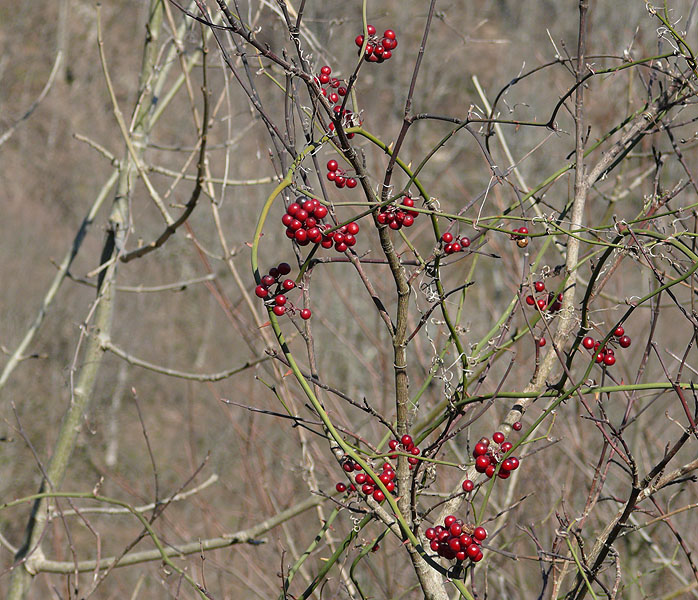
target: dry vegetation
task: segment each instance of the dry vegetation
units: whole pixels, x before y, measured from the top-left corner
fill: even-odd
[[[237,83],[210,29],[183,15],[175,3],[104,1],[99,9],[83,0],[15,3],[0,0],[0,170],[3,216],[0,222],[0,594],[12,598],[301,598],[544,598],[698,598],[696,421],[696,249],[698,178],[696,1],[670,0],[653,15],[641,1],[590,0],[584,28],[585,61],[578,61],[579,3],[525,0],[366,3],[368,22],[398,31],[399,46],[389,63],[361,65],[354,94],[364,129],[393,149],[404,121],[408,91],[428,17],[432,21],[408,116],[432,116],[413,120],[398,155],[412,169],[455,129],[418,175],[427,197],[408,187],[426,213],[459,215],[460,220],[420,215],[410,230],[379,234],[370,214],[361,219],[354,264],[334,251],[316,255],[344,260],[313,264],[304,278],[312,319],[273,318],[253,292],[256,282],[250,259],[261,209],[294,160],[283,144],[301,153],[313,102],[320,122],[329,122],[311,88],[230,31],[216,31],[242,82]],[[259,242],[259,274],[286,260],[295,279],[311,247],[291,246],[279,221],[300,188],[334,205],[339,222],[376,205],[362,188],[338,190],[324,179],[326,161],[341,155],[326,139],[272,205]],[[400,434],[409,431],[438,463],[421,465],[414,483],[404,459],[395,461],[405,492],[394,506],[336,494],[344,451],[313,402],[314,390],[351,454],[367,460],[383,450],[391,433],[376,413]],[[325,64],[347,79],[358,64],[354,38],[362,29],[362,3],[289,2],[292,19],[304,5],[300,42],[314,74]],[[460,574],[438,559],[418,578],[423,559],[392,519],[396,508],[416,536],[438,518],[444,501],[467,521],[483,520],[489,532],[484,561]],[[472,446],[499,427],[517,442],[521,468],[507,481],[480,479],[473,504],[464,501],[459,485],[472,471]],[[249,0],[236,8],[262,48],[300,65],[278,2]],[[581,343],[584,325],[600,340],[620,321],[634,341],[607,370],[592,365]],[[367,188],[380,195],[390,156],[359,133],[349,142],[367,173]],[[201,171],[201,194],[186,222],[157,250],[125,262],[122,256],[158,238],[167,227],[153,195],[175,220],[197,191],[197,164]],[[360,276],[371,283],[393,321],[417,333],[406,348],[407,390],[389,332]],[[533,280],[565,294],[562,311],[543,315],[524,304]],[[587,175],[627,136],[629,149],[583,190],[573,165],[584,151]],[[444,260],[433,225],[472,237],[472,251]],[[282,331],[299,368],[341,395],[313,385],[303,390],[276,338]],[[60,284],[29,344],[16,355],[57,276]],[[202,553],[197,544],[258,526],[251,534]],[[242,87],[254,90],[281,137],[272,136]],[[150,551],[148,559],[106,570],[104,561]],[[68,467],[55,483],[48,478],[62,443]],[[524,224],[534,235],[523,249],[506,233]],[[502,127],[495,130],[476,81],[490,103],[511,82],[493,110]],[[83,239],[75,237],[99,195],[104,199]],[[409,277],[409,303],[399,309],[395,286]],[[25,113],[43,92],[59,52],[61,57],[47,93],[27,119]],[[398,193],[410,179],[396,168],[389,193]],[[63,420],[78,405],[81,409],[72,439]],[[117,246],[102,269],[105,241],[113,233]],[[115,106],[124,114],[131,154],[115,117]],[[60,264],[73,245],[80,247],[61,278]],[[575,93],[576,72],[596,73]],[[653,492],[634,503],[648,473]],[[29,551],[22,551],[28,522],[35,528]],[[332,567],[313,592],[311,583],[327,563]],[[206,152],[200,157],[201,131],[206,114]],[[43,490],[48,498],[10,504]],[[371,517],[350,540],[351,530],[366,514]],[[98,50],[98,17],[103,35],[103,61]],[[349,539],[336,563],[327,559]],[[208,10],[225,24],[214,0]],[[469,118],[469,132],[453,121]],[[391,272],[386,259],[404,264]],[[240,370],[221,379],[207,375]],[[115,93],[108,93],[105,65]]]

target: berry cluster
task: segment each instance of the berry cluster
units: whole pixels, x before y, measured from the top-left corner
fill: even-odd
[[[405,210],[393,205],[389,205],[381,212],[377,216],[378,223],[382,225],[387,224],[392,230],[398,230],[403,227],[409,227],[413,225],[415,220],[419,213],[413,210]],[[401,205],[408,207],[414,207],[414,200],[408,196],[404,196],[400,202]]]
[[[414,443],[411,436],[408,434],[404,434],[399,441],[396,439],[391,439],[388,444],[391,451],[402,450],[406,453],[410,454],[408,461],[411,469],[418,463],[418,459],[416,457],[420,455],[420,450]],[[396,459],[398,455],[393,453],[390,457],[392,459]]]
[[[601,341],[595,339],[587,335],[582,341],[582,344],[586,349],[594,352],[596,363],[602,363],[606,366],[613,366],[616,361],[613,348],[605,346],[601,349]],[[631,338],[625,334],[625,330],[622,326],[618,326],[613,332],[613,338],[609,341],[616,341],[621,348],[628,348],[631,344]]]
[[[260,298],[264,299],[266,304],[271,307],[276,316],[281,316],[288,313],[296,313],[296,308],[288,299],[285,293],[297,287],[293,279],[285,279],[281,280],[282,276],[288,275],[292,269],[288,263],[282,262],[276,267],[272,267],[267,274],[261,278],[261,283],[255,287],[255,295]],[[309,319],[312,313],[310,309],[304,308],[299,311],[301,318],[305,320]]]
[[[392,58],[392,51],[397,47],[398,43],[395,31],[388,29],[384,31],[382,38],[376,35],[377,31],[373,25],[367,25],[367,29],[368,37],[365,49],[365,59],[370,62],[381,63]],[[355,40],[356,45],[360,48],[363,46],[365,40],[364,35],[358,35]]]
[[[282,222],[286,227],[286,233],[287,237],[296,241],[299,245],[304,246],[310,243],[319,244],[324,248],[328,249],[334,246],[338,252],[344,252],[350,247],[356,244],[356,235],[359,230],[359,224],[352,222],[330,233],[331,225],[322,223],[322,219],[327,216],[329,210],[316,199],[300,200],[290,204],[282,218]]]
[[[327,64],[321,67],[320,74],[314,78],[320,87],[320,91],[329,101],[336,119],[341,118],[343,128],[355,125],[353,112],[349,109],[341,109],[348,89],[342,85],[342,81],[334,77],[330,77],[332,70]],[[335,131],[335,124],[331,121],[328,126],[330,131]],[[347,138],[350,139],[354,137],[355,133],[347,133]]]
[[[520,248],[524,248],[528,245],[529,241],[527,237],[526,237],[529,233],[528,228],[524,226],[514,229],[510,237],[511,240],[515,240]]]
[[[334,77],[330,77],[332,71],[329,66],[325,65],[321,67],[320,73],[316,78],[321,90],[322,95],[326,97],[333,106],[334,112],[338,114],[341,110],[342,99],[347,93],[347,89],[342,85],[342,81]]]
[[[546,292],[545,283],[542,281],[536,281],[533,285],[536,294],[544,294],[537,297],[531,294],[526,297],[525,302],[530,306],[537,306],[542,311],[546,309],[553,313],[559,311],[562,305],[563,296],[560,292],[556,298],[553,292],[542,293]]]
[[[501,464],[498,474],[500,478],[505,479],[509,477],[512,471],[516,470],[519,466],[519,459],[513,456],[503,459],[500,458],[505,454],[510,451],[513,446],[511,442],[505,441],[505,437],[502,432],[496,431],[492,436],[493,445],[488,438],[484,437],[476,444],[473,451],[473,455],[476,460],[475,465],[476,470],[481,473],[485,473],[488,478],[492,478],[498,466]]]
[[[347,177],[345,171],[339,167],[338,161],[331,159],[327,164],[327,180],[334,182],[337,188],[342,188],[346,186],[348,188],[355,188],[357,184],[355,177]]]
[[[349,457],[345,457],[342,463],[342,468],[348,473],[352,473],[358,471],[354,477],[355,484],[351,484],[348,486],[342,482],[338,482],[335,487],[338,492],[343,493],[348,489],[352,492],[358,489],[366,496],[371,496],[378,502],[385,500],[385,494],[377,485],[374,479],[362,471],[362,467]],[[396,474],[392,466],[389,462],[385,462],[382,467],[382,471],[379,478],[389,492],[394,494],[396,490],[395,478]]]
[[[455,253],[466,250],[470,246],[471,242],[468,237],[454,237],[452,233],[446,232],[440,237],[444,245],[443,249],[445,254],[449,255]]]
[[[487,531],[482,527],[476,527],[472,525],[465,525],[462,520],[450,515],[444,518],[444,525],[426,529],[425,536],[430,542],[430,548],[440,556],[450,560],[464,561],[467,557],[473,562],[479,562],[484,557],[479,544],[487,538]]]

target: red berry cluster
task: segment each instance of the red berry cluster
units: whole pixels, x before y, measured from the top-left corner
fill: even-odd
[[[337,115],[341,110],[342,99],[347,93],[347,89],[342,85],[342,81],[334,77],[330,77],[332,71],[329,66],[325,65],[321,67],[320,73],[316,78],[321,90],[322,95],[326,97],[333,106],[334,111]]]
[[[616,361],[613,348],[605,346],[601,349],[601,341],[595,339],[587,335],[582,341],[582,344],[586,349],[594,352],[596,363],[602,363],[606,366],[613,366]],[[617,326],[613,333],[613,337],[610,341],[616,341],[621,348],[628,348],[631,344],[631,338],[625,334],[625,329],[621,326]]]
[[[346,177],[346,172],[340,168],[338,162],[332,158],[327,164],[327,180],[334,182],[337,188],[342,188],[346,186],[348,188],[355,188],[357,184],[355,177]]]
[[[385,500],[385,494],[377,485],[374,479],[362,471],[362,467],[349,457],[345,457],[341,467],[348,473],[358,471],[354,477],[355,485],[351,483],[349,487],[342,482],[338,482],[335,487],[338,492],[343,493],[348,489],[353,492],[359,488],[365,496],[371,496],[378,502]],[[379,479],[390,493],[395,493],[396,487],[395,481],[396,474],[392,466],[389,462],[384,462]]]
[[[350,247],[356,244],[356,235],[359,230],[359,225],[354,221],[333,232],[327,232],[333,226],[322,223],[322,219],[328,215],[328,209],[316,199],[301,200],[299,201],[291,203],[282,218],[282,222],[286,227],[286,233],[287,237],[296,241],[299,245],[304,246],[310,243],[319,244],[324,248],[328,249],[334,246],[338,252],[344,252]]]
[[[468,237],[454,237],[452,233],[446,232],[441,236],[441,240],[444,244],[444,252],[448,255],[462,251],[465,251],[470,246],[471,242]]]
[[[396,439],[391,439],[388,444],[391,451],[401,450],[412,455],[407,458],[410,465],[410,469],[419,462],[416,457],[420,455],[420,449],[416,447],[410,435],[408,434],[404,434],[399,441]],[[395,459],[398,455],[393,453],[390,458]]]
[[[382,38],[376,34],[378,30],[372,25],[367,25],[368,38],[365,50],[365,59],[370,62],[381,63],[392,58],[392,51],[397,47],[398,43],[395,31],[388,29],[384,31]],[[360,48],[364,45],[364,35],[358,35],[355,40],[356,45]]]
[[[511,240],[515,240],[520,248],[524,248],[528,245],[529,241],[527,237],[526,237],[529,233],[528,228],[524,226],[514,229],[510,237]]]
[[[265,300],[266,305],[271,306],[275,315],[281,316],[288,313],[295,313],[296,308],[288,299],[285,293],[295,288],[297,283],[292,279],[285,279],[281,280],[281,277],[290,274],[291,268],[288,263],[282,262],[277,267],[273,267],[269,270],[268,274],[263,276],[260,284],[256,286],[255,291],[256,296]],[[311,309],[305,308],[299,311],[301,318],[307,321],[311,316]]]
[[[541,311],[546,310],[553,312],[559,311],[562,305],[563,296],[560,292],[556,298],[553,292],[542,293],[546,291],[545,283],[542,281],[536,281],[533,285],[535,292],[539,294],[537,298],[531,294],[526,297],[525,301],[529,306],[533,306],[537,305]]]
[[[387,224],[392,230],[398,230],[403,227],[409,227],[413,225],[415,220],[419,213],[413,210],[405,210],[393,205],[389,205],[377,215],[378,222],[382,225]],[[404,196],[400,202],[401,205],[408,207],[414,207],[414,200],[408,196]]]
[[[444,518],[444,525],[426,529],[425,536],[430,542],[430,548],[440,556],[450,560],[464,561],[467,557],[473,562],[479,562],[484,557],[479,544],[487,538],[487,531],[482,527],[476,527],[472,525],[465,525],[462,520],[450,515]]]
[[[488,478],[492,478],[496,470],[497,466],[501,464],[498,474],[500,478],[505,479],[509,477],[512,471],[516,470],[519,466],[519,459],[513,456],[501,460],[502,456],[511,450],[513,446],[512,442],[505,441],[505,435],[501,432],[497,431],[492,436],[493,445],[488,438],[484,437],[474,446],[473,456],[476,458],[475,465],[476,470],[481,473],[485,473]]]

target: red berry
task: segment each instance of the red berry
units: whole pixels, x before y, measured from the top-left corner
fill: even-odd
[[[477,527],[473,532],[473,536],[476,540],[481,541],[483,541],[487,536],[487,531],[482,527]]]
[[[593,338],[588,336],[583,339],[582,344],[586,349],[590,350],[594,348],[595,342]]]
[[[282,275],[287,275],[291,270],[291,266],[287,263],[283,262],[279,264],[277,268],[279,273]]]
[[[458,538],[461,535],[462,531],[462,527],[457,521],[450,526],[449,530],[451,534],[454,538]]]
[[[287,303],[287,299],[285,295],[281,294],[280,294],[275,297],[275,304],[279,306],[283,306]]]
[[[376,489],[373,493],[373,499],[380,503],[384,501],[385,499],[385,495],[382,490],[378,489]]]
[[[275,278],[270,275],[266,275],[262,277],[262,285],[268,287],[274,284],[275,282]]]
[[[512,449],[513,445],[511,442],[506,441],[501,444],[500,447],[503,452],[507,452]]]
[[[516,431],[520,431],[522,428],[522,423],[518,421],[514,423],[513,422],[512,429]]]
[[[284,306],[275,305],[272,310],[276,316],[281,316],[285,314],[285,310],[286,310]]]
[[[463,251],[471,245],[471,240],[467,237],[463,237],[461,238],[460,239],[460,243]]]
[[[621,326],[617,326],[619,327],[616,327],[613,333],[614,336],[619,338],[623,336],[625,332],[623,327]]]
[[[362,35],[358,35],[355,39],[355,44],[360,48],[363,44],[364,40],[364,36]]]
[[[295,202],[291,203],[287,209],[287,213],[291,215],[295,215],[296,212],[301,209],[301,205]]]
[[[510,461],[511,469],[509,470],[515,470],[519,467],[520,463],[519,459],[516,457],[512,456],[506,459]]]
[[[459,242],[455,242],[451,244],[451,251],[454,253],[461,251],[462,248]]]
[[[366,495],[370,495],[372,494],[374,490],[374,486],[369,483],[365,483],[362,487],[362,492]]]
[[[452,242],[454,238],[453,239],[453,234],[449,232],[445,232],[441,237],[441,239],[444,243],[448,244]]]
[[[528,295],[525,300],[528,305],[531,306],[535,305],[536,303],[536,301],[533,295]]]
[[[474,560],[478,553],[480,553],[480,550],[478,545],[473,543],[467,547],[466,552],[469,557]]]
[[[474,457],[477,457],[486,454],[488,446],[481,442],[478,442],[475,446],[473,451]]]
[[[404,434],[401,438],[400,442],[404,448],[410,450],[413,446],[413,441],[411,436],[407,434]]]
[[[262,285],[258,285],[255,289],[255,294],[260,298],[265,298],[268,294],[269,293],[267,287],[266,287]]]
[[[474,488],[474,484],[471,480],[467,479],[462,483],[462,489],[467,492],[471,492]]]
[[[456,537],[449,539],[448,544],[451,550],[455,552],[459,552],[461,548],[460,540]],[[459,528],[460,530],[460,526],[456,526]]]
[[[547,342],[545,337],[541,337],[538,341],[538,345],[539,347],[543,347],[545,346]]]
[[[346,181],[346,186],[349,188],[355,188],[357,184],[357,183],[356,179],[352,178],[348,178]]]
[[[287,291],[288,291],[296,287],[296,282],[291,279],[285,279],[282,284],[282,288]]]
[[[436,538],[436,531],[435,529],[430,527],[431,528],[426,529],[425,532],[425,536],[428,540],[432,540]]]
[[[505,437],[503,433],[498,431],[493,434],[492,439],[495,443],[501,444],[505,439]]]
[[[615,356],[611,354],[606,353],[603,358],[603,361],[606,366],[611,366],[615,364],[616,360]]]
[[[395,450],[399,444],[398,440],[394,439],[391,439],[388,444],[388,445],[391,450]]]
[[[347,225],[347,231],[349,234],[356,235],[359,231],[359,226],[356,222],[352,222]]]
[[[529,233],[529,230],[526,228],[528,227],[522,226],[524,227],[520,227],[518,230],[519,233],[525,235]]]
[[[430,543],[430,547],[433,551],[437,552],[439,550],[440,546],[439,542],[435,540],[432,540]]]
[[[543,281],[537,281],[534,283],[534,287],[536,292],[543,292],[545,289],[545,285]]]
[[[300,311],[300,315],[303,320],[309,320],[312,315],[311,310],[306,308]]]
[[[375,35],[376,31],[376,28],[372,25],[368,24],[370,25],[367,25],[367,33],[370,35]]]
[[[449,515],[445,517],[444,522],[445,527],[450,528],[451,525],[457,521],[457,518],[453,515]]]
[[[414,217],[408,214],[404,216],[403,223],[404,227],[409,227],[413,225],[414,223]]]
[[[461,561],[465,560],[467,558],[467,554],[466,552],[461,550],[456,553],[456,560]]]
[[[486,469],[490,466],[490,458],[486,454],[482,456],[478,456],[475,463],[476,470],[481,473],[486,471]]]
[[[327,166],[328,171],[334,172],[337,171],[338,167],[338,163],[336,160],[332,159],[328,161]]]
[[[630,346],[631,344],[631,339],[628,335],[623,335],[619,340],[619,344],[622,348],[626,348]]]
[[[320,72],[323,74],[329,75],[331,72],[331,68],[328,66],[326,65],[322,67],[321,68]]]
[[[342,493],[346,491],[347,487],[344,483],[340,482],[339,481],[336,485],[336,491]]]
[[[505,471],[509,471],[513,470],[513,465],[510,458],[508,458],[503,461],[502,460],[501,470]]]
[[[547,303],[546,299],[542,299],[542,298],[537,300],[537,305],[540,310],[544,310],[546,308],[547,304]]]

